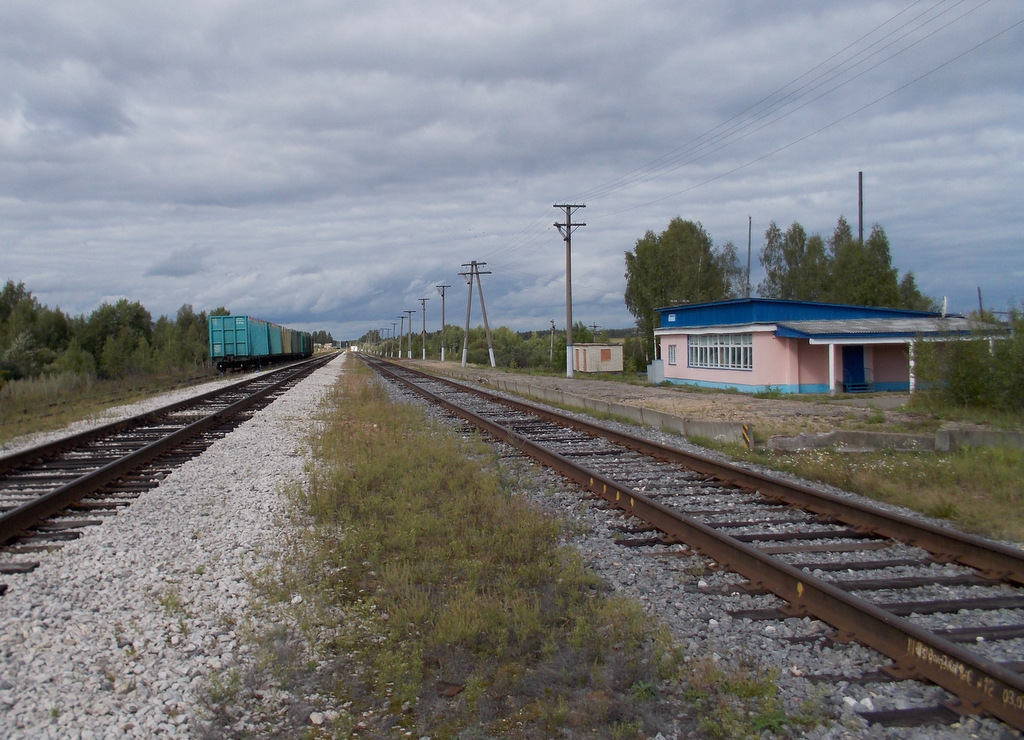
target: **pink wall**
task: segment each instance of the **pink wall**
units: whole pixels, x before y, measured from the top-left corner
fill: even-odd
[[[799,354],[795,345],[796,340],[785,338],[779,338],[768,332],[758,332],[753,334],[753,348],[754,368],[750,383],[759,386],[787,386],[799,383]]]
[[[909,351],[905,344],[895,346],[891,345],[884,346],[876,344],[873,348],[873,356],[874,378],[875,383],[895,382],[904,383],[909,383]]]
[[[829,380],[828,363],[828,353],[829,347],[825,345],[812,345],[808,342],[798,343],[799,359],[799,383],[804,386],[813,385],[827,384]],[[837,373],[842,371],[837,369]]]

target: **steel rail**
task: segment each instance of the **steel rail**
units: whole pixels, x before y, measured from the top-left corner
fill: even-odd
[[[268,373],[260,376],[249,378],[155,409],[130,417],[99,426],[50,442],[28,448],[6,455],[0,456],[0,474],[4,474],[24,465],[43,459],[47,459],[97,439],[154,421],[162,415],[175,412],[206,401],[212,400],[221,395],[242,389],[266,378]]]
[[[947,529],[898,514],[887,512],[867,504],[760,473],[694,453],[690,453],[590,422],[558,414],[530,403],[501,396],[457,382],[402,367],[406,371],[451,384],[487,399],[596,436],[604,437],[636,451],[665,461],[678,463],[703,474],[709,475],[740,488],[758,492],[763,497],[820,514],[872,533],[919,547],[931,553],[936,561],[955,562],[975,568],[989,578],[1024,585],[1024,551],[976,536]]]
[[[960,698],[965,713],[989,713],[1019,730],[1024,730],[1024,677],[995,664],[801,570],[791,566],[650,499],[529,440],[515,432],[455,404],[388,371],[383,372],[455,414],[526,453],[629,514],[647,521],[666,534],[667,541],[683,543],[720,563],[788,602],[793,616],[811,615],[836,627],[842,638],[855,640],[890,657],[904,676],[926,678]]]
[[[290,382],[316,368],[307,365],[297,369],[257,392],[211,414],[104,466],[0,515],[0,544],[5,544],[21,536],[32,527],[85,496],[154,460],[188,440],[196,437],[212,427],[244,411],[254,404],[277,391]]]

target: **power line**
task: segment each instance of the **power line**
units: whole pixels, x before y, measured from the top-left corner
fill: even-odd
[[[796,103],[891,47],[966,2],[968,0],[957,0],[953,6],[929,17],[929,13],[937,9],[941,2],[916,16],[845,61],[832,67],[787,95],[763,107],[762,104],[801,80],[825,63],[820,64],[732,118],[689,141],[684,145],[623,177],[587,191],[580,196],[592,199],[613,194],[670,173],[719,151],[788,117],[868,73],[966,17],[992,1],[985,0],[922,37],[911,42],[862,71],[839,82],[796,107]],[[894,36],[898,37],[868,55],[868,51]],[[900,35],[896,35],[916,20],[921,22]],[[881,28],[906,11],[906,9],[875,29]],[[725,126],[736,119],[740,121],[720,131]],[[871,35],[873,31],[860,38],[857,43]],[[761,123],[774,114],[767,122]]]
[[[718,152],[796,113],[957,23],[992,1],[984,0],[851,76],[851,72],[917,32],[921,32],[963,5],[967,0],[937,2],[889,30],[866,47],[852,54],[846,55],[885,28],[894,24],[924,0],[917,0],[905,8],[812,68],[730,118],[673,150],[642,166],[584,192],[576,199],[606,197],[672,172]],[[747,168],[825,131],[912,86],[1024,24],[1022,18],[901,85],[809,132],[752,159],[687,187],[636,205],[594,215],[599,219],[643,208],[687,193]],[[515,253],[519,259],[546,247],[544,216],[540,216],[488,256],[492,258]],[[534,239],[541,241],[524,253],[520,250]],[[519,272],[538,279],[542,276]]]
[[[798,102],[916,32],[921,31],[964,4],[969,0],[941,0],[900,23],[864,48],[852,54],[847,54],[883,29],[896,23],[924,0],[916,0],[842,49],[732,117],[667,153],[638,168],[575,196],[576,201],[605,197],[654,179],[694,163],[778,122],[859,78],[963,19],[992,1],[984,0],[920,38],[912,41],[853,76],[840,81],[798,106]],[[810,135],[819,133],[903,89],[1011,30],[1023,21],[1019,21],[982,42],[874,101],[821,127]],[[488,257],[493,258],[508,253],[517,253],[520,246],[544,232],[540,217]],[[632,207],[603,213],[600,218],[641,208],[686,193],[744,168],[731,169],[694,186]],[[748,162],[748,166],[808,138],[804,136]],[[544,245],[532,248],[529,253],[539,251]],[[785,93],[802,81],[801,86]]]
[[[1008,27],[902,85],[840,117],[786,144],[776,148],[743,164],[709,178],[691,186],[644,203],[603,214],[600,218],[619,214],[648,206],[684,194],[727,176],[733,174],[794,146],[853,117],[867,109],[893,96],[996,39],[1024,23],[1024,17]]]

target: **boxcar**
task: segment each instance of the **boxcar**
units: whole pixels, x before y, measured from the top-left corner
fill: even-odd
[[[221,372],[231,369],[252,369],[276,362],[305,358],[312,355],[312,340],[308,333],[286,328],[254,317],[229,315],[229,316],[209,316],[210,356]]]

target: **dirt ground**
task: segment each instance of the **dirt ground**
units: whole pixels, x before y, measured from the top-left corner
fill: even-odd
[[[908,411],[909,395],[891,393],[839,395],[833,398],[814,396],[810,400],[794,396],[782,398],[756,398],[747,394],[656,386],[613,380],[596,380],[577,374],[572,378],[516,374],[519,379],[534,385],[570,391],[576,394],[641,407],[646,407],[686,418],[745,423],[753,427],[758,438],[827,432],[835,430],[861,430],[928,433],[936,430],[938,423],[925,414]],[[413,360],[413,365],[467,379],[484,381],[491,375],[509,376],[511,371],[474,366],[463,368],[457,363]]]

